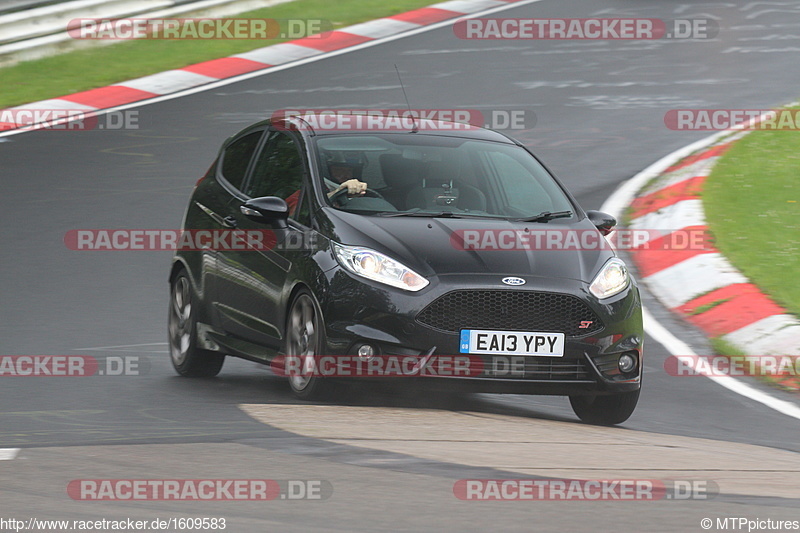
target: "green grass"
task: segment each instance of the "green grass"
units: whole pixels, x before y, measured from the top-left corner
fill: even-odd
[[[86,90],[189,65],[207,60],[228,56],[286,41],[276,40],[138,40],[80,50],[0,69],[0,109]],[[237,17],[288,19],[319,19],[330,22],[336,28],[404,12],[431,4],[431,0],[296,0],[287,3],[246,13]]]
[[[800,131],[755,131],[735,143],[714,168],[704,187],[702,198],[709,225],[720,251],[747,277],[791,313],[800,316],[800,284],[797,279],[800,268]]]
[[[797,392],[800,391],[800,378],[789,375],[760,375],[756,378],[768,385],[778,389]],[[748,356],[735,346],[719,337],[709,338],[712,347],[716,354],[724,356],[733,361],[741,361],[753,356]]]
[[[726,298],[724,299],[720,299],[698,307],[694,309],[689,313],[692,317],[706,312],[710,310],[731,300],[733,298]]]
[[[727,356],[731,358],[742,358],[746,356],[746,354],[732,344],[724,340],[720,337],[713,337],[709,339],[713,349],[717,354]]]

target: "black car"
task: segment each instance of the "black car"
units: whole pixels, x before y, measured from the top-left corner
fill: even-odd
[[[181,246],[175,255],[170,275],[169,341],[173,365],[180,375],[210,377],[220,372],[226,354],[283,368],[296,395],[314,399],[343,377],[364,375],[353,371],[362,361],[374,370],[391,358],[401,358],[403,372],[378,371],[382,376],[414,376],[416,381],[478,392],[568,395],[575,413],[584,421],[608,425],[626,421],[637,405],[642,377],[643,324],[639,290],[624,264],[604,240],[617,221],[597,211],[584,211],[557,180],[523,145],[497,131],[422,120],[404,128],[322,128],[306,115],[259,122],[225,141],[215,162],[194,189],[183,222],[184,234],[239,232],[239,241],[208,238],[197,246]],[[452,372],[453,366],[430,367],[435,359],[469,365],[469,372]],[[335,363],[320,373],[321,357]]]

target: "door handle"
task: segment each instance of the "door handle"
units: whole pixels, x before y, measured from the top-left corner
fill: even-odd
[[[237,221],[235,217],[233,216],[226,216],[222,221],[223,225],[227,227],[235,228],[237,225]]]

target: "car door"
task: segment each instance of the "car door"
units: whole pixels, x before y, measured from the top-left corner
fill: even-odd
[[[217,249],[211,239],[201,237],[223,233],[229,229],[228,223],[225,219],[230,201],[237,196],[244,198],[241,188],[244,186],[249,170],[265,131],[264,127],[246,132],[225,144],[212,170],[213,174],[198,182],[184,220],[184,227],[193,238],[188,245],[200,248],[196,250],[186,250],[181,253],[191,267],[202,275],[202,281],[198,285],[203,288],[203,299],[211,305],[213,310],[205,319],[215,325],[219,325],[219,314],[216,304],[220,279],[220,273],[217,267]]]
[[[303,247],[308,231],[306,220],[309,216],[305,195],[308,172],[308,165],[299,136],[285,131],[270,130],[250,170],[249,177],[243,192],[246,198],[233,198],[227,207],[227,215],[235,228],[243,232],[260,232],[267,246],[237,250],[219,250],[217,257],[221,275],[217,293],[223,326],[228,334],[273,350],[280,350],[282,345],[287,283],[294,259],[293,250]],[[257,198],[267,196],[275,196],[286,200],[290,207],[290,216],[286,225],[253,221],[242,213],[241,208],[247,198]],[[253,356],[268,357],[254,352]]]

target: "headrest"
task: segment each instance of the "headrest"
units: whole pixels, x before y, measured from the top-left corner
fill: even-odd
[[[405,158],[400,154],[381,154],[379,158],[383,180],[390,187],[398,189],[409,188],[420,183],[420,160]]]

